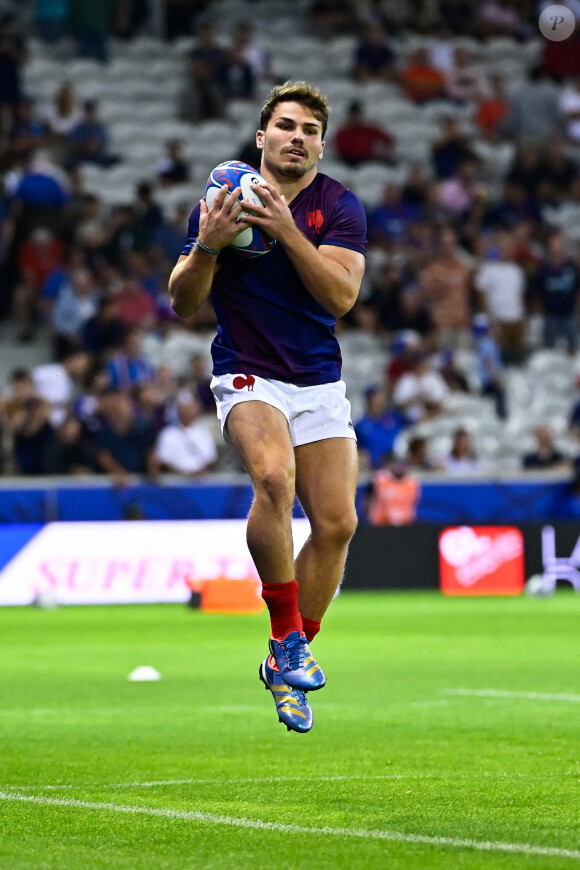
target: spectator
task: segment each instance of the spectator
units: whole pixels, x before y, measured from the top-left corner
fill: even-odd
[[[477,17],[477,29],[480,36],[484,39],[503,36],[518,38],[523,35],[522,21],[518,12],[511,0],[488,0],[479,10]]]
[[[46,149],[50,142],[50,135],[46,126],[36,113],[34,100],[24,96],[17,105],[14,121],[10,130],[8,145],[8,154],[11,160],[20,160],[29,161],[39,149]]]
[[[371,210],[368,219],[368,228],[369,238],[375,243],[387,248],[395,242],[403,242],[406,238],[409,226],[423,217],[423,211],[415,205],[403,202],[400,188],[396,184],[388,183],[384,189],[381,202]]]
[[[135,228],[140,234],[139,244],[131,247],[139,249],[147,248],[150,237],[163,222],[163,211],[154,198],[152,190],[152,184],[146,181],[141,181],[136,188],[136,201],[134,209],[134,214],[136,226]]]
[[[130,393],[133,403],[136,419],[151,424],[157,435],[167,423],[169,415],[168,400],[163,389],[161,389],[156,380],[140,382],[131,389]]]
[[[471,35],[474,29],[474,11],[473,4],[468,0],[439,0],[438,5],[439,20],[441,25],[455,36],[462,35]]]
[[[71,276],[74,271],[88,269],[88,264],[84,252],[81,248],[75,246],[65,248],[62,260],[59,260],[48,274],[42,285],[39,302],[40,320],[49,324],[52,318],[52,314],[56,300],[61,290],[71,282]]]
[[[389,407],[387,390],[383,385],[375,384],[365,390],[365,411],[363,415],[355,424],[355,431],[358,443],[359,456],[363,467],[376,469],[382,466],[386,456],[392,453],[395,441],[404,426],[401,415]]]
[[[75,351],[58,362],[41,364],[35,367],[32,372],[32,381],[37,394],[40,398],[47,402],[50,409],[50,421],[53,426],[60,425],[72,407],[73,402],[89,372],[92,362],[90,355],[83,351]]]
[[[564,141],[556,139],[550,143],[541,166],[541,182],[549,188],[547,196],[554,204],[558,205],[564,200],[569,198],[571,191],[580,178],[580,169],[578,161],[569,156]]]
[[[21,76],[22,70],[28,59],[27,49],[23,38],[16,31],[16,19],[13,13],[4,11],[0,13],[0,133],[3,116],[7,116],[7,128],[9,128],[16,115],[16,108],[23,95]]]
[[[108,168],[118,162],[118,158],[110,153],[109,146],[109,136],[106,126],[100,119],[98,113],[98,102],[94,100],[86,100],[83,104],[83,115],[72,129],[67,138],[65,164],[69,167],[74,167],[80,164],[89,163]]]
[[[560,97],[560,109],[564,118],[566,137],[571,144],[577,146],[580,142],[580,73],[567,84]]]
[[[425,170],[422,164],[413,164],[410,168],[401,192],[402,200],[405,204],[414,206],[426,211],[429,205],[431,194],[431,186]]]
[[[122,39],[130,40],[140,33],[150,17],[152,11],[151,0],[120,0],[115,19],[115,35]]]
[[[245,163],[254,168],[260,166],[261,160],[261,150],[257,148],[255,135],[243,143],[238,152],[235,159]]]
[[[12,210],[18,224],[18,237],[27,235],[39,226],[44,226],[63,235],[67,229],[67,211],[70,201],[70,197],[66,177],[60,167],[47,158],[46,153],[41,150],[25,165],[22,175],[17,180],[12,199]]]
[[[359,28],[359,21],[353,0],[310,0],[307,10],[308,21],[317,36],[324,40],[341,35],[356,33]]]
[[[334,148],[337,157],[349,165],[355,167],[369,161],[378,161],[390,164],[395,163],[393,152],[395,141],[392,135],[376,123],[371,122],[365,118],[363,106],[360,101],[356,100],[349,104],[347,115],[343,123],[337,129],[334,140]]]
[[[155,256],[159,255],[169,268],[179,257],[183,248],[183,233],[187,225],[190,209],[185,203],[177,203],[169,221],[165,220],[154,228],[152,238]]]
[[[397,381],[392,392],[392,401],[395,408],[402,416],[405,424],[412,425],[439,415],[445,408],[449,395],[449,390],[442,376],[432,365],[426,353],[419,349],[412,358],[410,370],[402,375]]]
[[[126,269],[127,254],[131,251],[147,251],[150,244],[152,226],[143,222],[145,214],[152,223],[155,219],[155,212],[148,212],[148,204],[140,202],[138,206],[128,205],[115,206],[111,210],[106,227],[106,234],[100,245],[101,259],[105,259],[108,265],[120,270]]]
[[[226,98],[218,83],[219,71],[226,61],[226,50],[218,44],[215,27],[207,20],[199,28],[197,47],[191,51],[188,61],[186,79],[180,100],[180,114],[183,119],[191,121],[201,121],[222,117]]]
[[[562,232],[553,232],[548,240],[546,256],[540,266],[533,282],[532,289],[534,296],[539,299],[544,318],[544,345],[549,348],[555,348],[561,341],[566,344],[569,355],[574,355],[577,349],[578,333],[577,314],[580,295],[580,268],[568,253],[566,239]]]
[[[119,318],[127,328],[137,327],[143,329],[151,329],[156,322],[157,307],[154,299],[142,286],[139,281],[127,276],[122,282],[121,286],[114,294]]]
[[[446,92],[448,97],[458,104],[473,104],[486,98],[490,95],[490,87],[486,76],[479,66],[474,64],[469,54],[464,48],[459,47],[455,50],[453,67],[449,70],[446,76]]]
[[[425,436],[415,435],[408,441],[405,461],[408,469],[412,471],[425,472],[441,470],[442,466],[431,460],[428,454],[428,442]]]
[[[507,113],[500,123],[500,131],[506,138],[519,142],[534,140],[545,144],[562,131],[562,112],[560,107],[559,92],[553,83],[549,81],[542,67],[538,65],[530,73],[527,81],[511,95]]]
[[[470,303],[472,276],[472,270],[459,254],[457,233],[451,227],[445,227],[440,234],[438,252],[426,268],[421,271],[419,279],[424,294],[424,298],[439,332],[439,339],[441,347],[455,347],[459,344],[467,342],[467,331],[471,320]]]
[[[483,138],[492,143],[498,143],[501,139],[501,123],[507,113],[509,103],[505,85],[505,77],[499,74],[491,76],[491,93],[479,101],[475,109],[474,120],[478,127]]]
[[[531,199],[524,185],[516,181],[507,180],[504,185],[502,198],[487,208],[482,216],[482,223],[485,228],[517,231],[518,227],[524,225],[533,229],[539,227],[542,222],[542,214],[537,202]]]
[[[392,343],[389,348],[389,357],[386,366],[386,373],[387,381],[392,391],[395,385],[402,376],[407,373],[412,371],[415,365],[415,361],[418,353],[425,353],[425,348],[419,334],[411,330],[405,330],[396,334]]]
[[[535,428],[534,433],[536,441],[536,446],[535,450],[525,454],[522,459],[522,467],[526,470],[543,470],[561,468],[569,468],[570,463],[567,459],[560,451],[555,448],[554,443],[553,435],[548,425],[540,425]]]
[[[540,187],[543,178],[542,155],[542,149],[532,141],[523,143],[519,146],[509,167],[505,179],[506,183],[516,184],[523,188],[531,201],[537,201]]]
[[[507,408],[503,361],[500,349],[493,333],[493,327],[487,314],[479,313],[473,317],[472,326],[476,356],[478,378],[482,395],[492,397],[494,401],[496,414],[499,419],[506,420],[508,415]]]
[[[122,346],[111,358],[106,367],[109,385],[117,391],[128,391],[141,384],[154,381],[155,375],[155,369],[143,354],[141,350],[142,331],[135,328],[128,330],[124,336]]]
[[[431,159],[436,176],[440,179],[445,179],[454,175],[461,163],[467,159],[478,159],[467,137],[461,129],[458,120],[452,116],[447,116],[442,119],[440,135],[434,139],[431,145]]]
[[[446,80],[442,71],[430,62],[428,50],[424,47],[420,47],[413,53],[408,64],[403,67],[399,75],[399,82],[406,96],[416,104],[421,105],[433,100],[444,99],[446,95]]]
[[[226,53],[223,61],[216,73],[216,82],[227,101],[234,99],[253,100],[256,94],[257,81],[252,67],[245,57],[245,48],[239,45],[234,45]]]
[[[250,67],[252,71],[255,82],[258,83],[271,76],[271,53],[268,47],[260,40],[255,37],[252,26],[247,20],[240,20],[235,23],[233,33],[232,42],[234,46],[240,49],[241,54]]]
[[[172,139],[167,141],[165,145],[166,153],[165,157],[161,159],[157,166],[157,177],[162,187],[168,187],[177,184],[181,184],[190,180],[190,172],[189,167],[182,155],[182,143],[176,139]]]
[[[512,233],[502,231],[497,234],[497,239],[493,259],[488,259],[477,271],[474,282],[475,287],[480,294],[481,306],[496,326],[502,358],[505,363],[521,363],[524,354],[526,277],[524,271],[514,260],[515,247]]]
[[[208,366],[208,361],[205,354],[196,353],[191,357],[189,370],[185,377],[184,386],[194,397],[200,403],[204,413],[209,412],[215,413],[215,401],[211,387],[211,376]]]
[[[43,109],[42,118],[51,136],[55,159],[63,165],[66,155],[68,138],[77,125],[82,121],[83,116],[82,111],[77,102],[76,96],[73,85],[66,80],[58,88],[54,94],[52,99]]]
[[[113,350],[121,346],[128,329],[118,315],[118,310],[114,297],[108,296],[103,296],[99,299],[96,311],[84,322],[81,332],[81,347],[92,355],[97,365],[102,365]]]
[[[118,486],[128,485],[130,474],[146,474],[153,479],[156,475],[157,465],[154,454],[154,447],[156,435],[154,426],[149,422],[136,419],[135,412],[131,398],[125,393],[109,388],[100,396],[100,410],[98,416],[99,425],[95,433],[96,461],[100,471],[111,474]]]
[[[396,57],[388,43],[386,30],[379,21],[375,20],[369,24],[363,37],[356,49],[353,75],[355,80],[362,84],[371,81],[392,81],[396,79],[395,65]]]
[[[92,0],[70,0],[71,6],[70,20],[72,32],[76,39],[79,56],[97,60],[104,64],[109,61],[109,48],[108,44],[118,6],[120,0],[100,0],[96,2]]]
[[[458,221],[467,219],[476,205],[482,206],[486,198],[486,191],[477,180],[477,174],[480,162],[470,158],[466,158],[458,166],[455,174],[441,181],[436,190],[436,202],[448,218]]]
[[[35,5],[35,14],[36,30],[39,38],[44,42],[51,44],[55,43],[61,40],[67,33],[70,10],[70,0],[36,0]]]
[[[11,440],[14,469],[17,473],[24,475],[36,475],[42,473],[42,458],[44,451],[52,436],[52,432],[49,419],[50,411],[49,405],[37,394],[29,371],[25,369],[14,369],[10,375],[11,396],[4,401],[2,409],[8,428]]]
[[[63,265],[64,245],[47,227],[37,227],[17,249],[17,259],[21,280],[15,290],[14,299],[14,317],[19,331],[18,336],[20,342],[32,341],[35,337],[39,322],[41,293],[48,276]]]
[[[547,76],[558,83],[572,79],[580,74],[580,36],[578,32],[578,13],[576,19],[576,31],[563,41],[555,41],[548,39],[542,40],[541,65]]]
[[[471,437],[470,433],[464,428],[459,428],[454,433],[452,445],[450,452],[444,462],[444,468],[447,474],[454,476],[468,475],[479,470],[480,464],[472,448]]]
[[[164,0],[162,7],[164,19],[164,25],[165,39],[170,42],[178,38],[191,35],[194,30],[195,18],[196,14],[203,12],[208,4],[205,0]]]
[[[98,299],[98,289],[91,271],[85,268],[72,270],[69,281],[65,282],[58,292],[52,312],[53,348],[54,356],[57,362],[82,347],[82,331],[85,324],[96,312]]]
[[[425,303],[421,287],[417,283],[405,285],[398,293],[387,311],[379,311],[379,316],[382,326],[389,332],[407,332],[411,331],[420,337],[425,347],[436,347],[436,328],[431,314]]]
[[[463,372],[456,361],[455,353],[449,349],[443,349],[436,355],[436,366],[451,393],[469,393],[470,389],[468,381]]]
[[[51,438],[46,445],[42,453],[42,470],[44,474],[53,475],[84,475],[95,473],[97,469],[95,444],[92,436],[85,431],[80,420],[70,413],[65,418],[62,423],[53,430]]]
[[[455,41],[451,30],[440,20],[434,23],[430,29],[431,35],[427,43],[428,59],[430,64],[445,75],[453,66],[454,62]]]
[[[374,472],[369,495],[368,520],[373,525],[383,525],[400,526],[412,524],[416,519],[417,506],[420,498],[421,490],[419,482],[403,460],[392,460],[387,466]]]
[[[214,438],[207,426],[200,421],[201,405],[189,391],[182,390],[177,397],[177,421],[164,427],[159,434],[155,446],[155,456],[161,470],[188,476],[194,476],[205,473],[213,467],[217,460],[217,450]]]

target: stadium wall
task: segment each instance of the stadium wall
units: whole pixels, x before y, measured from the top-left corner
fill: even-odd
[[[252,493],[247,478],[219,480],[212,478],[185,484],[181,478],[165,482],[161,485],[142,483],[120,488],[99,480],[77,481],[34,478],[23,482],[22,478],[3,481],[0,487],[0,524],[19,523],[42,523],[56,521],[94,521],[136,519],[164,520],[207,519],[244,519],[251,505]],[[442,479],[423,481],[417,516],[418,523],[453,524],[494,524],[572,520],[580,515],[577,506],[568,493],[569,483],[567,479],[537,476],[532,479],[457,481]],[[358,512],[363,524],[366,483],[362,482],[358,492]],[[295,509],[295,517],[303,516],[298,503]]]

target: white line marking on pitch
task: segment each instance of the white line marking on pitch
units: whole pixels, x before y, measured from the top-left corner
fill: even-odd
[[[559,701],[571,703],[580,703],[580,695],[561,693],[525,692],[485,689],[477,690],[457,688],[455,689],[444,689],[440,691],[446,694],[465,696],[497,698],[552,701]]]
[[[217,825],[222,825],[250,829],[302,835],[308,834],[391,841],[395,842],[474,849],[479,851],[517,853],[580,860],[580,851],[551,847],[545,847],[522,843],[508,843],[457,838],[431,836],[374,829],[355,829],[335,827],[313,827],[264,821],[259,819],[239,818],[197,811],[178,810],[150,807],[121,805],[113,803],[84,801],[72,799],[62,799],[6,792],[0,792],[0,800],[33,803],[44,805],[106,811],[173,819],[179,819]]]
[[[271,777],[234,778],[229,779],[219,778],[196,778],[150,781],[138,781],[118,783],[96,784],[66,784],[44,785],[12,785],[7,787],[18,790],[55,790],[66,789],[70,790],[132,788],[148,788],[160,786],[207,784],[227,785],[272,783],[279,782],[299,782],[304,781],[304,776],[273,776]],[[308,781],[326,781],[330,782],[353,781],[420,779],[441,778],[442,774],[428,773],[426,774],[351,775],[321,776],[308,776]]]

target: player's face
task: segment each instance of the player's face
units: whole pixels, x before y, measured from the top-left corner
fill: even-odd
[[[322,138],[322,126],[309,109],[296,102],[282,102],[277,105],[265,130],[258,131],[257,138],[258,147],[263,150],[263,162],[270,171],[283,177],[300,179],[316,168],[318,161],[322,156],[324,145]]]

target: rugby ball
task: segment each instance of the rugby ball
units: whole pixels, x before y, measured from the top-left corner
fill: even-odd
[[[266,182],[258,171],[249,165],[240,161],[226,161],[215,167],[210,174],[206,185],[205,200],[210,208],[213,203],[217,194],[224,184],[227,184],[230,191],[239,186],[241,187],[241,194],[239,199],[246,199],[258,206],[264,207],[264,203],[260,198],[251,188],[251,184],[262,185]],[[256,227],[247,227],[240,232],[229,246],[233,252],[246,257],[255,257],[267,253],[275,245],[275,241]],[[240,215],[241,219],[245,213],[241,211]]]

